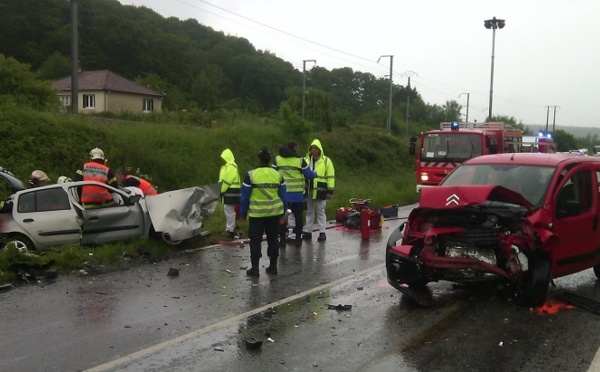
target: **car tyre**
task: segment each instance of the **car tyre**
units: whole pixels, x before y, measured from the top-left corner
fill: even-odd
[[[596,276],[596,277],[600,279],[600,264],[599,264],[595,266],[594,265],[593,269]]]
[[[551,266],[547,259],[536,259],[530,258],[529,263],[529,270],[525,272],[521,283],[520,289],[517,294],[517,305],[525,307],[537,307],[541,306],[545,303],[551,277]]]
[[[35,249],[35,248],[31,240],[24,235],[20,234],[11,234],[5,241],[3,249],[6,249],[10,247],[16,247],[19,252],[23,253],[27,253]]]
[[[168,244],[174,246],[180,245],[183,241],[184,240],[173,240],[170,235],[170,234],[166,232],[165,232],[160,233],[160,234],[163,241]]]

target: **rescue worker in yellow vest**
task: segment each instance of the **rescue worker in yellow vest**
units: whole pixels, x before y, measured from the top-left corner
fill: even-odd
[[[239,238],[239,234],[235,232],[236,226],[235,222],[236,218],[236,210],[239,210],[241,186],[241,180],[233,152],[228,148],[221,153],[223,164],[220,169],[219,178],[219,182],[221,185],[221,198],[223,205],[226,222],[226,233],[230,238],[235,239]]]
[[[135,187],[140,189],[145,197],[149,196],[153,196],[158,194],[156,190],[152,184],[148,181],[140,177],[133,176],[129,174],[127,170],[121,169],[114,174],[120,186],[125,187]]]
[[[286,184],[286,196],[289,208],[292,212],[288,217],[287,221],[280,224],[279,235],[279,247],[285,247],[286,241],[286,229],[288,229],[287,242],[294,242],[296,247],[300,247],[302,243],[304,201],[304,194],[305,180],[311,180],[316,177],[316,173],[310,169],[305,159],[297,153],[298,145],[296,141],[292,140],[280,147],[278,156],[276,156],[273,166],[284,177]]]
[[[266,269],[267,274],[274,275],[278,274],[277,263],[279,254],[278,239],[278,229],[279,221],[287,207],[286,196],[286,184],[284,178],[270,165],[271,155],[267,148],[263,147],[258,154],[258,167],[248,172],[242,185],[240,207],[240,218],[245,219],[249,216],[249,229],[251,268],[247,270],[247,276],[259,277],[259,263],[262,256],[262,238],[264,233],[267,239],[267,254],[271,263]]]
[[[82,168],[75,173],[74,181],[94,181],[112,186],[118,189],[118,182],[110,168],[105,163],[105,159],[104,152],[100,149],[96,147],[89,152],[90,161],[84,164]],[[86,185],[81,188],[80,193],[80,200],[83,207],[87,209],[97,208],[110,206],[114,206],[115,202],[112,196],[107,189],[99,186],[91,185]]]
[[[325,210],[327,200],[331,199],[334,191],[335,183],[335,172],[333,162],[324,153],[320,140],[314,139],[310,147],[305,159],[309,166],[309,168],[317,173],[316,178],[309,182],[307,192],[307,208],[306,223],[304,229],[303,239],[311,240],[314,221],[314,215],[316,210],[319,234],[317,241],[322,242],[326,240],[326,230],[327,222]]]

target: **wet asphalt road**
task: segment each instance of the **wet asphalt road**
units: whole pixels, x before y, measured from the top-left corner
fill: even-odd
[[[383,230],[372,234],[370,240],[363,241],[359,233],[330,228],[326,243],[306,242],[300,250],[291,246],[281,250],[279,275],[271,278],[263,272],[269,260],[265,255],[261,262],[261,278],[253,279],[245,277],[245,268],[250,265],[248,248],[235,245],[207,247],[168,261],[140,266],[124,271],[96,276],[76,275],[53,282],[19,287],[0,294],[0,371],[73,371],[86,369],[100,371],[390,371],[587,371],[592,364],[600,345],[600,317],[584,310],[552,307],[545,311],[517,308],[511,301],[488,290],[459,290],[445,283],[429,284],[436,307],[421,308],[389,286],[385,278],[384,249],[389,233],[405,220],[399,219],[385,221]],[[550,298],[564,290],[600,301],[600,286],[591,269],[556,281],[557,288],[551,289]],[[262,341],[262,348],[250,350],[245,342],[253,338]],[[171,278],[166,275],[170,268],[179,269],[180,276]],[[409,207],[400,209],[400,217],[406,217]],[[352,305],[351,309],[337,309],[338,305]]]

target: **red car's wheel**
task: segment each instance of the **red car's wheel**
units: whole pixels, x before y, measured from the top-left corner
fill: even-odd
[[[548,260],[537,258],[530,258],[529,263],[529,269],[525,274],[517,294],[517,305],[525,307],[537,307],[541,306],[545,303],[548,289],[551,277],[551,267]]]

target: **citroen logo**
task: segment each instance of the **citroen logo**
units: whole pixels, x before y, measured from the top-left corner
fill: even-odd
[[[446,201],[446,206],[448,206],[453,203],[456,205],[459,205],[459,202],[460,198],[455,194],[453,194],[447,198]]]

